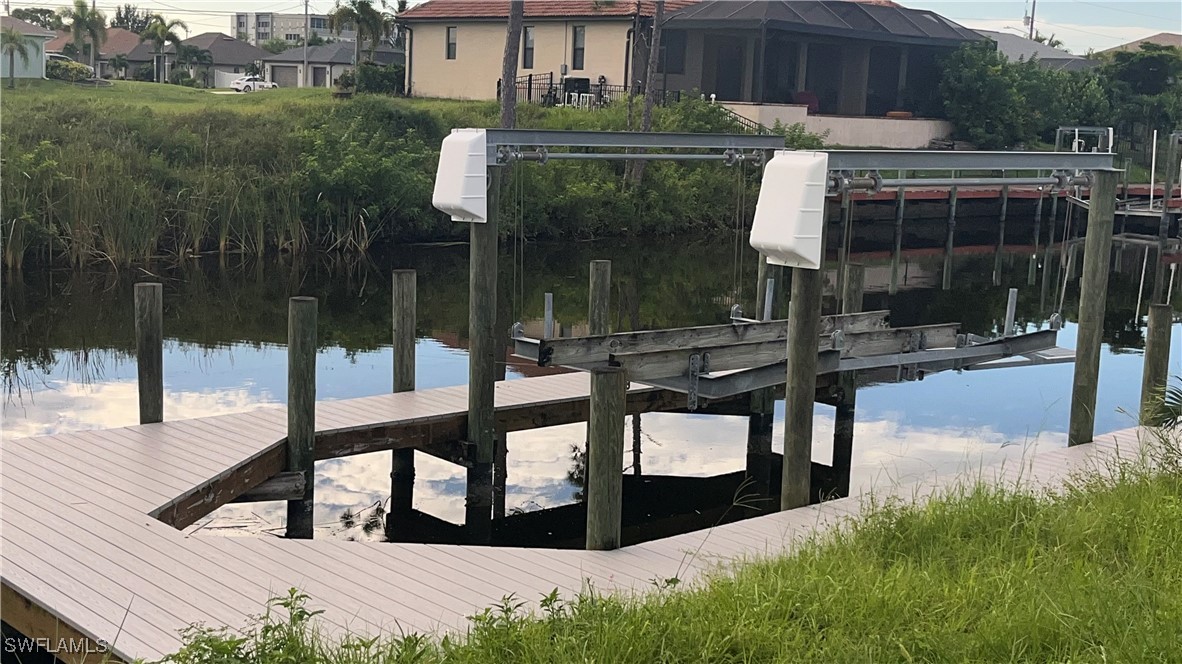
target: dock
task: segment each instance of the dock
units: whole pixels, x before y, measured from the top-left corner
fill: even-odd
[[[336,401],[316,401],[318,300],[294,293],[288,300],[287,407],[168,422],[164,408],[162,283],[136,284],[135,323],[140,425],[3,442],[3,604],[4,620],[29,638],[81,638],[110,642],[119,659],[157,659],[181,646],[181,631],[192,624],[238,628],[294,587],[307,594],[325,633],[462,633],[469,616],[512,596],[529,608],[551,591],[643,592],[672,579],[689,584],[733,560],[790,552],[797,543],[860,514],[863,502],[849,491],[856,394],[860,383],[914,380],[927,372],[1075,361],[1067,448],[1039,453],[1018,463],[970,469],[972,482],[1038,481],[1053,487],[1075,469],[1138,450],[1144,430],[1096,435],[1095,410],[1117,182],[1111,154],[834,151],[803,156],[818,181],[809,185],[809,229],[792,254],[774,242],[760,244],[755,308],[749,316],[734,302],[728,324],[652,330],[613,331],[611,262],[599,259],[589,264],[587,336],[555,337],[550,293],[541,337],[527,337],[522,324],[498,332],[497,258],[500,185],[512,163],[568,158],[633,159],[630,152],[564,152],[563,148],[706,150],[710,153],[645,153],[644,159],[708,159],[733,164],[782,147],[777,136],[489,130],[455,133],[443,179],[492,183],[473,198],[444,187],[443,205],[470,225],[468,385],[415,390],[416,272],[392,271],[392,394]],[[958,322],[894,327],[888,311],[865,311],[865,267],[839,254],[835,312],[825,313],[825,215],[854,193],[881,189],[880,171],[1006,171],[1055,171],[1054,177],[944,180],[952,184],[1088,186],[1091,192],[1088,212],[1075,352],[1056,347],[1062,315],[1051,315],[1049,329],[1030,332],[1016,320],[1018,289],[1009,288],[1005,317],[986,337],[962,331]],[[622,537],[624,426],[627,415],[650,411],[747,416],[746,477],[771,514],[636,544]],[[314,538],[315,460],[392,451],[388,534],[398,535],[397,517],[412,510],[415,451],[467,468],[463,544],[371,543]],[[494,547],[493,523],[504,516],[508,432],[587,422],[585,550]],[[286,537],[213,537],[188,527],[229,502],[286,501]],[[1152,300],[1141,403],[1147,407],[1167,379],[1170,318],[1160,266]],[[818,401],[835,407],[831,462],[813,460],[813,412]],[[539,368],[576,368],[577,372],[503,381],[505,344]],[[952,474],[919,484],[885,487],[875,498],[921,499],[962,479]],[[783,398],[786,413],[782,456],[772,453],[775,401]],[[774,319],[777,294],[789,300],[787,319]],[[954,198],[945,247],[950,258],[955,223]]]
[[[862,501],[856,496],[752,518],[710,529],[608,551],[593,551],[287,539],[275,537],[223,537],[183,532],[176,526],[189,520],[187,506],[223,504],[266,476],[267,460],[284,447],[286,409],[272,406],[245,413],[24,439],[3,442],[3,611],[6,621],[29,636],[84,638],[111,643],[113,654],[124,661],[158,658],[180,647],[180,631],[192,623],[237,627],[264,610],[267,600],[295,587],[311,595],[311,609],[324,609],[321,626],[329,633],[397,631],[435,633],[463,632],[469,616],[511,594],[532,606],[555,588],[568,597],[589,586],[601,591],[644,592],[657,580],[692,582],[725,561],[785,553],[803,538],[820,533],[861,510]],[[430,436],[465,412],[467,399],[465,386],[318,403],[317,456],[341,454],[349,432],[381,426]],[[496,398],[498,418],[554,418],[587,408],[590,380],[585,372],[498,382]],[[1137,451],[1143,432],[1134,429],[1098,436],[1093,443],[1043,452],[1012,466],[982,469],[973,476],[1003,482],[1022,477],[1053,483],[1082,465]],[[660,408],[665,391],[635,384],[628,394],[633,408]],[[951,474],[926,484],[891,487],[884,493],[909,498],[959,480]]]

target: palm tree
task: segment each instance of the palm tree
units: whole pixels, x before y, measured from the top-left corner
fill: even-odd
[[[26,67],[29,62],[29,47],[33,41],[14,27],[4,27],[0,33],[0,50],[9,58],[9,89],[15,89],[15,58],[18,54]]]
[[[108,64],[114,72],[118,72],[121,78],[126,78],[126,70],[129,64],[125,54],[117,54],[108,59]]]
[[[202,49],[195,46],[186,45],[182,45],[177,48],[176,60],[178,65],[188,66],[190,78],[196,78],[195,68],[201,66],[208,66],[213,64],[213,60],[211,52],[207,49]]]
[[[356,33],[354,61],[355,66],[360,63],[362,41],[367,37],[376,43],[382,37],[383,29],[383,22],[382,15],[374,6],[372,0],[337,0],[335,7],[328,15],[331,29],[339,36],[346,27],[352,26]],[[376,45],[371,47],[371,60],[373,50]],[[381,6],[386,7],[384,0]]]
[[[91,46],[90,65],[97,72],[98,54],[101,47],[106,40],[106,19],[102,13],[94,9],[84,0],[75,0],[73,9],[66,10],[65,17],[71,20],[70,30],[73,38],[73,42],[80,52],[84,52],[83,42],[88,38]]]
[[[159,14],[155,14],[150,18],[148,26],[140,36],[140,41],[152,41],[156,48],[156,56],[161,59],[157,78],[159,83],[164,81],[167,67],[167,57],[164,53],[164,48],[169,42],[179,49],[182,44],[182,38],[175,32],[178,28],[188,31],[187,25],[179,19],[166,20]]]

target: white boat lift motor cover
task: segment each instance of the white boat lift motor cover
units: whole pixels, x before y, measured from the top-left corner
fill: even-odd
[[[823,256],[822,237],[825,220],[825,201],[828,182],[828,153],[820,152],[778,150],[764,168],[750,239],[751,246],[766,256],[770,264],[809,269],[820,269]]]
[[[451,215],[452,220],[473,223],[487,223],[487,138],[485,129],[455,129],[442,142],[432,200],[432,205],[441,211]]]

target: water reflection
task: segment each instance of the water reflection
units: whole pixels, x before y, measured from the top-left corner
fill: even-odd
[[[317,392],[326,400],[387,393],[391,382],[389,270],[401,266],[419,270],[417,385],[422,388],[462,384],[467,377],[467,251],[462,247],[413,247],[373,264],[345,268],[319,263],[194,263],[157,271],[165,285],[165,415],[173,419],[237,412],[285,401],[287,296],[313,294],[322,300]],[[31,271],[5,281],[3,326],[4,436],[19,437],[134,424],[137,416],[130,274]],[[858,392],[852,484],[855,490],[914,479],[999,457],[1017,461],[1031,445],[1064,445],[1072,365],[939,374],[918,382],[870,386]],[[754,311],[755,266],[749,254],[741,265],[709,242],[682,246],[645,242],[643,249],[617,245],[530,246],[516,270],[511,255],[503,257],[501,324],[541,318],[544,291],[554,292],[556,319],[576,334],[586,320],[586,263],[593,258],[613,259],[613,320],[617,331],[726,322],[732,302]],[[1033,262],[1036,278],[1029,279],[1032,246],[960,245],[950,259],[919,240],[892,264],[889,247],[865,237],[854,239],[852,260],[866,264],[866,309],[889,309],[895,326],[958,321],[966,332],[988,335],[1000,329],[1008,287],[1019,287],[1018,326],[1038,329],[1056,309],[1070,322],[1078,305],[1078,271],[1070,269],[1058,247],[1043,247]],[[1105,327],[1096,427],[1103,432],[1131,425],[1139,390],[1143,333],[1137,313],[1143,246],[1117,246]],[[746,418],[649,414],[642,418],[644,474],[713,477],[745,468]],[[584,444],[584,424],[510,434],[506,508],[527,511],[572,503],[579,488],[570,482],[572,448]],[[340,513],[387,500],[390,490],[390,454],[378,453],[318,463],[316,520],[324,533],[362,538],[360,527],[342,528]],[[415,507],[440,519],[463,522],[465,469],[418,453]],[[245,524],[254,531],[283,526],[281,504],[228,505],[214,520],[195,526],[211,531]],[[815,461],[828,463],[831,450],[832,408],[817,405]],[[1069,322],[1060,334],[1060,345],[1072,347],[1076,328]],[[538,367],[510,366],[509,379],[537,373]],[[777,406],[776,452],[782,442],[783,408]],[[832,270],[827,277],[830,301],[837,280]],[[620,467],[633,463],[630,450]]]

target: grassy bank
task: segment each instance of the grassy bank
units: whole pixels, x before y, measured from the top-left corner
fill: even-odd
[[[297,610],[293,621],[273,615],[240,636],[197,628],[187,635],[187,646],[168,661],[193,664],[209,662],[638,662],[1143,662],[1176,660],[1182,622],[1182,460],[1176,443],[1167,443],[1152,454],[1151,462],[1129,462],[1109,473],[1079,477],[1058,494],[979,487],[967,489],[919,507],[879,506],[848,530],[805,545],[795,556],[742,565],[733,577],[719,576],[698,589],[663,588],[637,601],[589,594],[569,603],[544,599],[541,616],[521,616],[513,599],[474,618],[468,636],[440,642],[419,636],[331,643],[317,635],[307,616]],[[303,600],[295,594],[280,603],[298,609]]]
[[[248,252],[324,250],[359,252],[388,243],[456,238],[463,230],[429,206],[438,145],[452,127],[497,125],[496,103],[406,99],[363,95],[350,100],[333,100],[327,90],[284,89],[235,96],[154,83],[117,82],[109,88],[88,88],[56,82],[33,82],[3,94],[3,224],[5,264],[18,267],[28,255],[76,264],[99,261],[122,265],[147,261],[156,256],[221,251]],[[741,192],[751,193],[757,181],[754,167],[725,168],[715,164],[651,164],[640,187],[625,184],[622,163],[562,163],[516,167],[502,204],[509,220],[502,230],[543,238],[653,235],[728,227]],[[522,106],[518,125],[531,128],[621,130],[628,127],[627,103],[598,111]],[[725,111],[699,100],[690,99],[656,112],[657,131],[735,131]],[[798,133],[793,140],[812,140]]]

